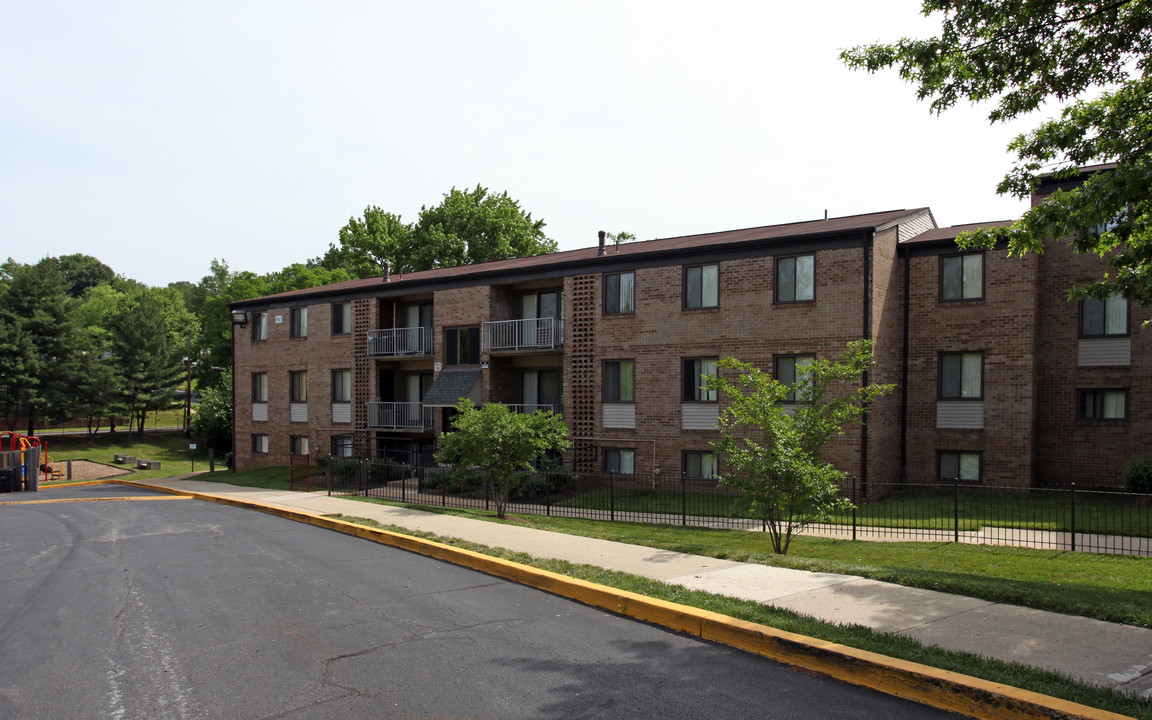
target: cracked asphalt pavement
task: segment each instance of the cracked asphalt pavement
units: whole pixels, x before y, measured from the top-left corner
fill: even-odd
[[[114,492],[140,501],[62,502],[0,505],[0,717],[11,718],[738,718],[942,718],[955,716],[850,685],[793,671],[777,663],[609,614],[555,596],[401,550],[265,514],[195,500],[149,502],[172,497],[120,487]],[[34,500],[109,497],[106,485],[19,496]]]

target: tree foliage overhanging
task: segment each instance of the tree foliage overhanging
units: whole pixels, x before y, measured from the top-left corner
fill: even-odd
[[[916,86],[918,99],[931,101],[931,109],[939,114],[963,100],[991,103],[990,122],[1004,122],[1041,109],[1051,101],[1064,106],[1058,118],[1045,120],[1032,131],[1016,137],[1008,147],[1015,156],[1014,166],[997,187],[999,192],[1027,199],[1046,173],[1058,179],[1076,178],[1081,167],[1114,163],[1110,171],[1091,173],[1080,187],[1055,192],[1009,227],[984,230],[959,239],[967,247],[988,247],[1004,242],[1012,255],[1043,251],[1044,243],[1066,237],[1077,251],[1106,257],[1111,268],[1100,281],[1077,291],[1100,297],[1114,291],[1143,304],[1152,305],[1152,54],[1152,0],[923,0],[923,15],[943,14],[939,36],[860,46],[841,52],[841,59],[850,67],[871,72],[896,66],[902,78]]]

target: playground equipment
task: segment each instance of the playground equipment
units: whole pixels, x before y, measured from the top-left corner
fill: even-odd
[[[39,474],[44,473],[50,480],[58,475],[48,454],[46,441],[38,437],[19,434],[12,431],[0,431],[0,492],[8,492],[24,490],[38,490]]]

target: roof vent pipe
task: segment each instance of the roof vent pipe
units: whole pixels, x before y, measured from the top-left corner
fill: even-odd
[[[606,237],[607,233],[601,230],[602,231],[598,231],[599,247],[597,254],[597,256],[602,256],[606,255],[605,242]]]
[[[382,264],[382,282],[390,282],[390,263],[388,260],[384,260]]]

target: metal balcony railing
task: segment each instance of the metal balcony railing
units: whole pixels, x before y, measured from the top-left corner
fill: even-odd
[[[560,412],[561,406],[560,404],[535,403],[537,404],[508,404],[509,409],[516,413],[525,414],[530,414],[537,411],[550,412]]]
[[[367,355],[372,356],[397,356],[430,355],[432,351],[432,334],[430,329],[422,327],[369,330],[367,336]]]
[[[416,402],[367,402],[368,428],[389,429],[430,430],[433,425],[432,407],[424,407],[422,403]]]
[[[563,341],[563,320],[559,318],[529,318],[529,319],[483,322],[482,327],[482,350],[486,352],[491,351],[514,350],[550,349],[562,347]]]

